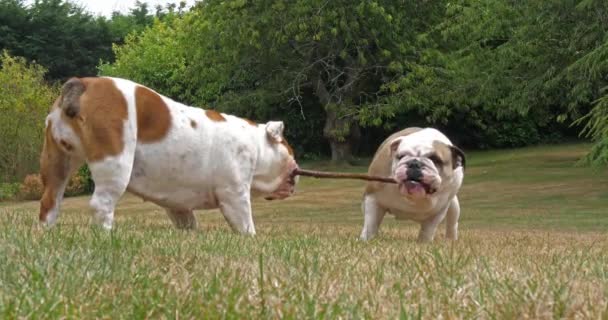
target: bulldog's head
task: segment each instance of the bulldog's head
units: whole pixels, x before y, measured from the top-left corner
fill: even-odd
[[[456,170],[463,170],[465,166],[465,155],[463,151],[457,147],[437,140],[429,139],[416,139],[412,136],[404,136],[396,139],[392,141],[390,146],[392,162],[392,172],[394,177],[398,183],[400,193],[407,197],[415,200],[433,196],[435,194],[451,183]]]
[[[294,157],[294,152],[283,135],[284,125],[283,121],[272,121],[261,125],[264,129],[265,138],[262,146],[263,150],[260,154],[260,158],[258,159],[257,168],[252,187],[255,194],[263,194],[266,200],[284,199],[294,194],[296,185],[298,181],[298,177],[293,174],[298,167]]]

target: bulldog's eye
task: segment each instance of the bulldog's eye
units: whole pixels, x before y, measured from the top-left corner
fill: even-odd
[[[443,164],[443,162],[436,154],[432,154],[434,155],[429,156],[429,158],[435,165],[439,166]]]
[[[400,160],[406,155],[402,154],[397,154],[396,157],[397,160]]]

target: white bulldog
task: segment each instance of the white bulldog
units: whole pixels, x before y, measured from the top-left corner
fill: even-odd
[[[454,146],[446,136],[436,129],[411,127],[393,134],[384,141],[376,152],[368,171],[369,175],[392,176],[398,181],[398,185],[375,182],[369,182],[365,190],[362,208],[364,215],[364,225],[360,238],[367,241],[376,235],[386,212],[393,214],[398,219],[411,219],[422,224],[417,241],[430,243],[433,239],[437,227],[446,216],[446,235],[448,239],[456,240],[460,210],[457,194],[463,181],[465,162],[465,156],[462,150]]]
[[[44,193],[40,203],[40,222],[49,226],[56,222],[67,181],[72,172],[86,162],[89,166],[95,185],[95,189],[90,202],[97,222],[107,229],[112,228],[115,205],[126,190],[163,207],[177,228],[195,228],[196,222],[192,210],[219,208],[232,228],[239,233],[254,235],[255,231],[251,207],[251,197],[257,195],[272,199],[283,199],[293,194],[297,180],[291,174],[297,167],[292,150],[283,136],[284,126],[282,122],[255,123],[249,120],[208,110],[186,106],[129,80],[103,77],[93,78],[72,78],[64,84],[61,95],[54,104],[46,120],[45,141],[41,156],[41,174],[44,186]]]

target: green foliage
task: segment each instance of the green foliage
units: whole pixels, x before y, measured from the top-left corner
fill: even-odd
[[[262,121],[291,109],[306,118],[322,119],[321,127],[323,135],[332,145],[348,143],[357,137],[359,124],[377,125],[396,112],[378,107],[379,98],[388,93],[382,84],[404,71],[404,59],[413,65],[417,62],[412,43],[416,33],[426,28],[431,17],[436,18],[437,4],[420,3],[404,5],[397,1],[370,2],[366,1],[298,1],[293,3],[277,0],[247,2],[207,1],[199,4],[197,10],[172,23],[158,23],[137,37],[128,39],[125,45],[114,49],[117,56],[116,64],[101,66],[101,73],[135,78],[166,94],[185,102],[197,105],[206,105],[226,111],[245,115],[255,113]]]
[[[0,49],[6,49],[13,55],[24,57],[41,65],[48,69],[46,79],[62,81],[72,76],[92,76],[97,74],[97,66],[100,61],[113,61],[112,43],[123,43],[126,36],[131,33],[139,33],[146,27],[152,25],[155,16],[163,18],[172,14],[175,10],[174,6],[158,7],[154,13],[149,9],[147,3],[136,1],[135,6],[126,14],[114,12],[110,19],[86,12],[78,3],[72,0],[37,0],[30,3],[20,0],[0,0]],[[175,14],[182,14],[185,7],[181,5]]]
[[[439,126],[460,127],[462,132],[481,131],[477,134],[464,133],[462,138],[475,141],[471,146],[502,146],[519,145],[529,139],[528,144],[549,140],[569,132],[568,125],[587,112],[605,84],[606,59],[601,59],[602,46],[608,34],[608,4],[604,1],[570,1],[512,2],[496,0],[484,1],[461,0],[449,3],[446,7],[445,16],[428,32],[418,38],[421,42],[418,46],[422,62],[386,86],[395,93],[386,100],[401,112],[423,118],[429,123]]]
[[[596,101],[595,106],[587,116],[580,118],[578,122],[587,121],[587,125],[585,127],[583,132],[592,137],[596,143],[594,145],[585,160],[586,163],[598,166],[604,166],[608,165],[608,92]],[[607,86],[604,90],[608,90]]]
[[[91,194],[94,190],[94,183],[89,167],[85,163],[76,173],[76,175],[82,183],[82,193],[87,194]]]
[[[0,37],[0,48],[7,49],[13,55],[26,57],[29,61],[34,61],[48,69],[47,79],[65,79],[74,75],[95,75],[99,59],[110,59],[112,53],[111,48],[111,36],[104,18],[100,17],[94,17],[72,2],[61,0],[38,0],[26,7],[23,1],[9,0],[0,0],[0,28],[4,31]]]
[[[557,140],[570,134],[572,121],[581,119],[576,125],[588,123],[586,130],[598,143],[589,159],[608,158],[608,151],[604,151],[606,105],[604,101],[607,71],[608,2],[597,0],[581,0],[526,2],[460,0],[456,1],[294,1],[271,0],[230,2],[211,0],[199,4],[195,10],[169,21],[158,22],[140,35],[133,35],[124,46],[115,46],[118,62],[101,66],[102,73],[133,78],[183,102],[211,107],[261,120],[283,117],[294,130],[292,138],[316,141],[299,147],[315,154],[326,151],[327,142],[335,149],[341,144],[355,143],[360,136],[359,128],[385,137],[386,132],[412,125],[432,125],[449,131],[456,141],[465,141],[468,147],[511,147]],[[364,127],[382,127],[385,132],[369,129]],[[312,137],[302,130],[318,133]],[[588,117],[580,118],[595,107]]]
[[[585,160],[586,163],[596,165],[604,166],[608,165],[608,80],[605,76],[608,72],[608,39],[603,44],[580,59],[571,68],[572,71],[580,74],[591,83],[597,83],[597,86],[602,86],[596,94],[600,97],[594,103],[593,109],[585,116],[578,119],[577,123],[587,122],[582,133],[591,136],[596,143]]]
[[[16,199],[19,192],[19,190],[20,184],[15,182],[11,183],[0,182],[0,201],[16,200],[14,199]]]
[[[143,2],[136,0],[133,9],[132,7],[126,15],[117,11],[113,12],[111,17],[107,22],[112,38],[112,44],[123,44],[128,34],[139,34],[147,27],[153,25],[155,18],[162,20],[176,16],[182,16],[185,12],[186,2],[180,2],[178,7],[173,3],[167,3],[164,7],[161,5],[157,5],[153,13],[147,2]]]
[[[99,74],[107,76],[116,76],[130,79],[146,85],[160,91],[164,94],[180,101],[190,102],[194,100],[189,90],[190,81],[186,76],[187,64],[185,58],[185,52],[188,48],[187,41],[182,34],[186,27],[181,19],[174,18],[162,20],[156,19],[153,24],[141,33],[131,33],[126,37],[124,45],[114,45],[114,52],[117,60],[113,63],[105,63],[99,66]]]
[[[43,78],[46,71],[43,67],[35,64],[27,64],[24,58],[10,56],[4,51],[0,57],[0,115],[0,135],[2,139],[2,146],[0,153],[0,181],[21,181],[26,174],[36,172],[39,164],[39,155],[42,145],[44,133],[44,122],[47,112],[58,94],[58,88],[46,85]]]

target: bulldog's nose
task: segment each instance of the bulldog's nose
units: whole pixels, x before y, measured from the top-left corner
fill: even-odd
[[[417,160],[413,160],[407,163],[407,172],[406,170],[407,179],[416,181],[420,181],[422,178],[422,173],[421,169],[423,164],[419,161]]]
[[[415,159],[411,161],[407,164],[408,169],[411,169],[418,170],[422,168],[422,164],[419,160]]]
[[[420,181],[422,178],[422,174],[421,170],[417,169],[408,169],[406,173],[408,181],[409,180]]]

